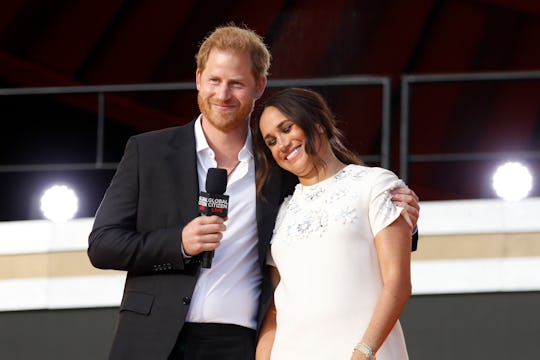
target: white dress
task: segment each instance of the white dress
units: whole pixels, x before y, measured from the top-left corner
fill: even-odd
[[[343,360],[350,359],[354,347],[361,339],[371,317],[382,287],[382,283],[377,255],[374,244],[374,236],[405,212],[391,202],[389,190],[403,183],[391,172],[381,168],[349,165],[334,176],[311,186],[298,184],[293,195],[284,200],[277,218],[268,263],[277,266],[282,278],[274,293],[277,311],[277,330],[271,356],[272,360],[297,359]],[[400,360],[408,358],[403,332],[398,321],[377,353],[377,360]]]

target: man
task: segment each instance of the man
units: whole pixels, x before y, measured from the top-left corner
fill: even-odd
[[[265,258],[279,204],[293,189],[296,179],[286,172],[264,187],[265,201],[255,197],[255,164],[252,151],[249,119],[255,102],[264,92],[271,57],[261,38],[251,30],[232,26],[225,26],[217,29],[206,38],[198,51],[196,78],[200,116],[188,125],[145,133],[129,139],[122,159],[98,210],[89,240],[88,256],[97,268],[123,270],[128,272],[110,359],[254,359],[256,328],[271,298],[271,289],[265,267]],[[228,173],[227,193],[230,197],[228,221],[216,216],[199,216],[197,205],[199,191],[203,191],[207,170],[213,167],[226,168]],[[398,200],[411,203],[405,207],[415,222],[418,215],[418,200],[412,190],[402,189]],[[199,260],[202,252],[216,250],[211,269],[201,269]]]

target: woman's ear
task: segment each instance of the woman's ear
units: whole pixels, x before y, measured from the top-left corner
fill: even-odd
[[[324,133],[324,129],[322,125],[320,123],[316,123],[315,125],[318,133],[322,134]]]

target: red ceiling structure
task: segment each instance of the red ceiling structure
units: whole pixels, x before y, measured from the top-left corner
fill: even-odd
[[[264,37],[273,55],[270,79],[298,79],[359,75],[382,76],[391,78],[392,170],[399,174],[399,143],[402,76],[414,74],[450,74],[536,72],[540,71],[540,2],[536,0],[332,0],[291,0],[256,2],[244,0],[218,1],[154,1],[150,0],[66,1],[11,0],[0,4],[0,87],[9,88],[186,82],[194,81],[195,69],[194,55],[202,38],[216,26],[231,21],[251,27]],[[410,102],[410,150],[412,154],[507,153],[534,153],[527,161],[540,178],[540,141],[540,80],[484,82],[440,82],[412,85]],[[96,98],[87,96],[54,96],[53,106],[33,97],[0,97],[4,127],[9,123],[16,128],[14,133],[2,132],[1,166],[18,164],[86,162],[94,156]],[[135,133],[185,123],[197,115],[194,91],[153,93],[120,93],[107,96],[106,160],[118,161],[127,136]],[[496,161],[453,160],[410,163],[408,182],[423,200],[463,199],[495,196],[486,183]],[[346,130],[350,142],[360,154],[378,153],[381,141],[381,89],[346,87],[338,89],[321,87]],[[88,215],[94,210],[112,173],[107,173],[95,188],[97,195],[87,195]],[[4,198],[16,184],[32,184],[21,175],[10,181],[8,172],[1,172]],[[0,210],[0,221],[23,217],[22,210],[12,215],[11,209]],[[65,131],[68,139],[55,137],[51,145],[44,136]],[[80,149],[88,147],[81,155],[74,155],[73,147]],[[532,195],[540,196],[539,180]],[[29,149],[35,144],[39,144],[39,151]],[[36,171],[26,176],[39,177]]]

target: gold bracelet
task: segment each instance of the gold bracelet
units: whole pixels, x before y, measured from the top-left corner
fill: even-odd
[[[355,347],[355,349],[361,352],[367,357],[370,359],[368,360],[376,360],[375,355],[371,347],[368,345],[362,342],[359,342]]]

